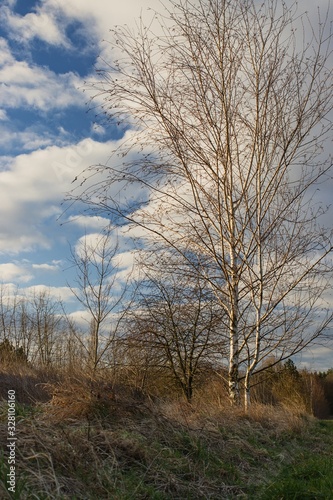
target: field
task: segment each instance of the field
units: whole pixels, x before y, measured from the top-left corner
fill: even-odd
[[[115,393],[102,386],[100,391],[88,390],[86,386],[71,382],[71,384],[53,384],[53,399],[33,403],[16,403],[16,483],[15,494],[7,491],[8,453],[6,448],[8,407],[6,400],[2,400],[0,408],[2,452],[0,459],[0,497],[4,499],[115,499],[119,500],[148,499],[162,500],[167,499],[329,499],[333,497],[333,421],[319,420],[290,408],[280,406],[254,405],[249,413],[210,401],[198,401],[190,405],[179,399],[149,398],[124,388]]]

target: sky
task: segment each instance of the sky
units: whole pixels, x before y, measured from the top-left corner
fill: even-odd
[[[62,203],[74,179],[85,168],[92,164],[106,161],[116,141],[122,137],[123,131],[109,123],[103,123],[93,110],[89,110],[89,97],[86,92],[85,81],[95,77],[99,58],[105,54],[110,29],[116,24],[132,23],[149,7],[150,1],[106,2],[102,0],[1,0],[0,8],[0,282],[18,284],[22,288],[50,286],[53,294],[67,301],[72,297],[65,283],[72,278],[69,264],[70,246],[74,247],[80,238],[102,229],[108,221],[91,217],[74,217],[68,211],[64,217]]]
[[[124,24],[133,25],[141,14],[151,17],[148,7],[159,9],[159,0],[125,0],[121,2],[102,0],[1,0],[0,7],[0,282],[13,287],[17,285],[25,290],[49,288],[54,297],[60,297],[71,310],[78,306],[66,282],[73,283],[74,273],[69,261],[70,246],[74,247],[86,235],[92,235],[105,227],[106,219],[64,211],[63,201],[75,178],[89,165],[106,162],[111,151],[124,134],[116,125],[102,120],[90,106],[85,82],[95,78],[100,57],[107,57],[109,30],[115,25]],[[332,349],[315,348],[301,358],[305,364],[326,369],[333,366]],[[124,236],[121,242],[125,265],[131,265],[130,244]],[[314,11],[316,2],[305,0],[301,5]],[[329,0],[317,0],[325,12]]]

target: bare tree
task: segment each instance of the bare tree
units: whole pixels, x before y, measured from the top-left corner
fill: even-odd
[[[57,344],[62,341],[61,335],[62,309],[60,300],[56,300],[52,298],[49,289],[39,291],[35,290],[32,296],[27,299],[28,309],[27,307],[28,316],[32,329],[32,345],[30,349],[32,361],[37,362],[46,367],[51,367],[55,359]]]
[[[164,367],[169,371],[189,402],[192,400],[193,390],[197,384],[197,380],[204,363],[217,365],[226,350],[226,329],[220,316],[222,310],[218,311],[210,289],[205,288],[205,284],[197,275],[193,277],[184,275],[179,272],[169,273],[160,254],[157,258],[159,262],[154,262],[150,269],[144,266],[145,276],[138,284],[136,298],[132,305],[133,309],[129,314],[129,327],[131,346],[135,341],[147,352],[151,364],[156,367]]]
[[[90,368],[94,375],[101,360],[114,341],[119,323],[122,316],[121,307],[125,295],[127,278],[121,280],[119,270],[119,264],[116,260],[118,249],[117,239],[113,240],[115,232],[109,227],[91,239],[84,237],[76,248],[72,250],[72,262],[76,268],[76,287],[71,286],[70,288],[77,299],[86,309],[91,316],[88,344],[83,341],[81,345],[85,345],[88,353]]]
[[[141,20],[137,33],[126,27],[115,29],[113,38],[114,60],[100,72],[101,80],[95,83],[96,98],[103,98],[102,109],[118,122],[129,124],[136,130],[114,154],[109,165],[92,167],[83,175],[89,180],[86,188],[71,195],[99,211],[106,211],[115,222],[142,228],[148,243],[158,250],[170,247],[209,285],[228,320],[229,352],[229,390],[231,402],[239,403],[240,383],[246,371],[246,404],[249,404],[251,378],[267,356],[283,360],[305,348],[309,343],[327,331],[332,317],[323,300],[323,294],[330,285],[332,231],[320,226],[325,207],[316,196],[316,187],[328,179],[332,161],[325,153],[326,141],[332,130],[332,74],[329,69],[331,36],[327,20],[318,19],[318,26],[312,26],[306,16],[298,16],[295,3],[290,8],[283,2],[272,0],[259,4],[254,0],[185,0],[171,3],[172,9],[165,15],[157,15],[158,27],[146,26]],[[128,187],[132,197],[118,196],[118,187]],[[147,198],[133,196],[139,186]]]
[[[35,337],[34,322],[30,310],[31,307],[29,301],[26,297],[21,297],[18,301],[17,305],[15,309],[16,314],[15,329],[15,345],[21,347],[27,359],[30,359],[33,353],[35,345]]]
[[[84,332],[82,331],[77,323],[67,312],[63,306],[62,308],[62,326],[63,330],[62,337],[62,341],[58,347],[58,359],[61,360],[61,365],[66,368],[69,373],[80,371],[84,368],[83,361],[87,353],[87,347],[84,341]]]
[[[15,349],[20,349],[25,359],[34,361],[40,363],[45,366],[49,366],[55,362],[55,351],[60,348],[58,344],[65,340],[65,331],[61,331],[61,324],[63,320],[61,313],[62,308],[61,301],[52,299],[49,289],[41,290],[34,290],[30,295],[18,288],[13,291],[10,287],[2,286],[0,289],[0,318],[1,326],[4,338],[11,342]]]
[[[0,341],[8,340],[16,343],[15,335],[16,317],[16,313],[18,306],[19,301],[17,296],[18,294],[17,288],[15,291],[11,291],[9,287],[3,284],[0,284],[0,326],[1,330]]]

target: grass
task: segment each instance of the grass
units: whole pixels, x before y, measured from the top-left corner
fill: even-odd
[[[29,499],[111,500],[227,499],[333,499],[333,423],[328,421],[318,421],[308,416],[296,413],[282,407],[254,406],[247,416],[241,411],[202,402],[192,406],[180,401],[137,399],[125,390],[116,397],[109,397],[107,391],[91,391],[88,386],[67,383],[66,387],[56,384],[54,400],[34,405],[26,403],[18,405],[17,420],[16,495],[9,494],[6,488],[7,461],[4,453],[0,457],[0,499]],[[0,405],[0,438],[5,444],[7,431],[6,416],[6,405],[4,401]]]
[[[269,500],[272,499],[312,499],[328,499],[333,498],[333,463],[332,458],[328,457],[315,456],[301,454],[295,458],[293,463],[287,467],[284,467],[277,478],[265,489],[260,498]]]
[[[310,444],[314,445],[314,449],[306,448],[306,442],[302,442],[303,446],[299,446],[299,451],[292,458],[290,463],[281,468],[278,475],[263,489],[259,498],[263,500],[286,499],[312,500],[323,499],[327,500],[333,498],[333,424],[331,420],[327,422],[319,422],[314,426]],[[325,444],[322,442],[318,444],[318,440],[327,440]]]

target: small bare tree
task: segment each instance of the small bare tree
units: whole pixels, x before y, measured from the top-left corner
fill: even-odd
[[[21,347],[27,359],[30,359],[33,355],[35,347],[35,336],[34,323],[33,318],[30,311],[30,304],[28,298],[21,298],[18,303],[16,309],[16,325],[15,344]]]
[[[45,367],[50,367],[54,363],[56,348],[61,336],[62,309],[60,300],[56,300],[52,298],[48,289],[40,291],[35,290],[31,297],[27,297],[28,307],[28,315],[32,328],[33,336],[32,340],[31,355],[32,361],[39,363]]]
[[[54,300],[51,295],[49,289],[41,290],[34,290],[30,293],[16,289],[12,292],[9,287],[3,286],[0,290],[0,317],[1,327],[4,338],[9,340],[16,349],[21,349],[26,359],[39,363],[44,366],[49,366],[55,362],[54,358],[56,345],[59,341],[62,320],[60,300]]]
[[[240,383],[246,371],[246,405],[250,402],[251,378],[266,357],[283,360],[305,348],[312,341],[327,331],[332,316],[322,297],[330,285],[332,231],[321,226],[321,218],[326,208],[315,195],[316,187],[327,180],[332,165],[330,157],[325,154],[326,141],[332,131],[331,113],[333,98],[332,74],[329,68],[331,35],[326,17],[314,28],[305,16],[297,16],[295,3],[290,7],[277,0],[269,0],[259,4],[254,0],[185,0],[178,2],[171,1],[172,8],[166,16],[156,14],[161,35],[141,22],[137,33],[126,27],[114,30],[114,59],[107,68],[100,71],[101,80],[94,85],[98,98],[104,98],[103,110],[118,121],[134,126],[137,133],[130,134],[108,165],[93,167],[85,175],[91,179],[86,189],[73,196],[100,211],[104,210],[118,222],[142,228],[148,244],[154,245],[157,251],[169,247],[177,252],[181,261],[186,261],[214,293],[216,302],[228,319],[229,353],[229,389],[231,402],[238,403],[240,398]],[[126,185],[132,196],[119,198],[114,187]],[[146,199],[133,196],[133,191],[141,186]],[[117,164],[117,157],[125,158]]]
[[[216,365],[226,353],[226,329],[220,316],[221,310],[217,308],[210,289],[205,288],[205,283],[196,275],[191,277],[179,272],[169,273],[160,254],[157,261],[149,269],[145,268],[145,275],[137,287],[136,299],[132,305],[132,310],[129,314],[129,329],[131,343],[136,339],[137,343],[150,354],[150,361],[154,366],[166,368],[180,388],[188,401],[192,401],[193,389],[196,387],[200,372],[204,365],[210,363]]]
[[[18,297],[18,290],[11,292],[9,288],[5,284],[0,284],[0,329],[1,327],[0,341],[8,340],[16,343],[15,335],[16,325],[16,319],[19,300]]]
[[[71,250],[72,262],[76,269],[76,287],[70,286],[71,290],[80,303],[84,306],[91,316],[88,343],[82,342],[88,353],[90,368],[94,375],[104,355],[111,346],[115,338],[120,320],[122,316],[121,310],[122,302],[125,296],[127,279],[121,280],[119,274],[119,264],[116,260],[118,249],[118,241],[112,228],[108,227],[102,232],[89,239],[85,236],[76,248]]]

